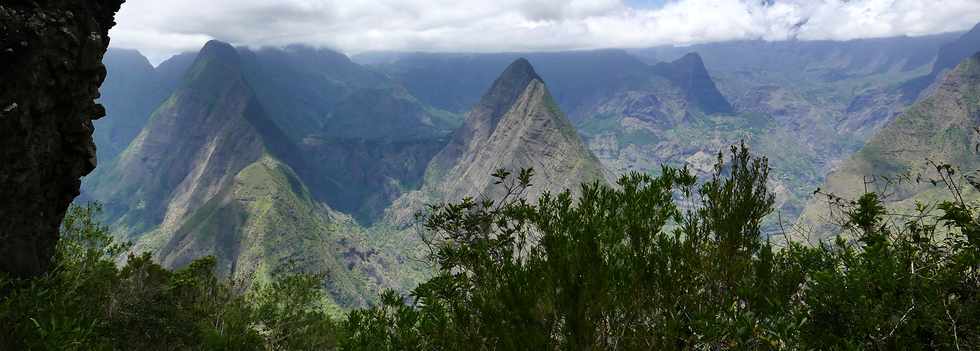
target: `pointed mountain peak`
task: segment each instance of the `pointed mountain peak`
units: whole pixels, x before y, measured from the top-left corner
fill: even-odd
[[[495,81],[487,93],[481,98],[480,105],[495,112],[490,115],[498,117],[507,111],[534,80],[542,81],[528,60],[524,58],[520,58],[511,63]]]
[[[659,63],[655,66],[660,71],[671,77],[697,78],[701,79],[706,78],[710,80],[709,74],[702,58],[697,52],[691,52],[671,62],[665,62]]]
[[[701,71],[707,71],[704,64],[703,60],[699,54],[695,52],[691,52],[686,54],[682,57],[670,63],[676,67],[684,68]]]
[[[130,70],[153,71],[153,67],[150,63],[148,59],[137,50],[129,49],[109,48],[103,58],[103,63],[107,66],[111,66],[118,69],[119,68]]]
[[[200,50],[193,63],[184,78],[184,83],[205,91],[211,90],[210,94],[216,94],[220,91],[219,87],[226,86],[242,79],[242,59],[237,49],[227,43],[215,40],[211,40]]]
[[[498,80],[505,80],[513,82],[520,82],[525,86],[532,81],[536,79],[541,79],[536,72],[533,67],[527,59],[522,57],[517,59],[507,67]]]
[[[598,160],[584,144],[572,124],[558,107],[543,81],[525,59],[519,59],[510,65],[484,96],[482,101],[469,112],[464,126],[458,129],[452,140],[430,163],[427,173],[430,184],[443,198],[455,201],[464,197],[497,194],[501,189],[495,186],[491,174],[501,168],[513,171],[533,167],[537,175],[534,189],[530,189],[526,196],[533,198],[545,192],[557,192],[567,189],[575,189],[583,182],[606,179],[604,171]]]
[[[215,59],[221,62],[228,63],[234,63],[236,64],[240,62],[240,57],[238,52],[231,44],[216,40],[209,40],[204,46],[198,55],[199,59]]]
[[[706,114],[719,113],[732,113],[733,109],[731,105],[718,89],[710,76],[700,55],[692,52],[672,62],[666,63],[659,63],[654,66],[654,71],[671,81],[683,91],[690,102],[697,106]]]

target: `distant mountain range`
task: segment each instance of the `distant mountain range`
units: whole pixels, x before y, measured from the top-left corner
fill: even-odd
[[[908,101],[913,101],[921,97],[923,91],[929,88],[929,86],[941,81],[941,76],[953,69],[964,60],[970,57],[978,51],[980,51],[980,24],[978,24],[969,31],[956,39],[945,44],[940,48],[929,74],[923,76],[905,83],[902,87],[903,97]]]
[[[497,169],[535,168],[531,197],[575,187],[582,182],[607,181],[629,171],[657,173],[661,164],[685,165],[698,172],[709,172],[719,150],[743,140],[757,153],[769,157],[774,168],[771,184],[784,222],[795,219],[830,170],[856,172],[847,159],[856,152],[873,148],[880,135],[901,129],[909,88],[926,81],[922,96],[952,89],[927,87],[950,71],[945,65],[966,50],[980,51],[971,33],[839,42],[735,42],[671,48],[534,53],[463,54],[373,53],[349,57],[329,50],[304,47],[247,49],[212,40],[200,52],[180,54],[153,68],[137,51],[110,50],[105,61],[109,73],[101,95],[109,115],[95,123],[100,165],[83,183],[83,200],[104,202],[108,220],[119,234],[173,268],[205,255],[217,255],[221,272],[248,280],[263,280],[284,269],[325,272],[333,303],[340,308],[368,304],[382,288],[409,289],[429,272],[417,259],[422,246],[412,229],[413,214],[430,203],[497,194],[490,175]],[[964,81],[961,67],[949,79]],[[936,115],[942,119],[964,119],[957,111],[954,116]]]
[[[148,60],[137,51],[121,49],[109,49],[102,60],[107,69],[107,76],[100,90],[102,96],[100,101],[113,116],[96,121],[97,132],[95,136],[97,147],[98,159],[104,162],[115,158],[140,132],[155,109],[161,105],[180,84],[183,80],[183,76],[193,62],[196,55],[186,54],[178,55],[162,63],[157,67],[153,67]]]
[[[913,105],[883,128],[858,151],[833,171],[821,187],[822,192],[852,200],[866,190],[887,194],[885,200],[911,212],[917,202],[930,206],[937,200],[952,200],[949,190],[942,183],[934,184],[930,180],[940,180],[935,165],[948,164],[974,178],[980,168],[980,161],[976,148],[980,143],[980,70],[980,52],[976,52],[949,71],[930,94]],[[810,201],[800,221],[812,241],[835,233],[833,211],[826,198],[817,196]],[[968,200],[978,198],[977,193],[968,184],[962,183],[964,194]]]
[[[865,141],[913,101],[903,98],[905,88],[914,80],[930,80],[931,67],[942,47],[971,45],[980,50],[980,44],[961,32],[937,35],[842,41],[795,41],[779,42],[747,41],[632,50],[604,50],[546,53],[450,54],[426,53],[367,53],[352,58],[384,72],[422,101],[456,113],[477,102],[478,92],[490,85],[494,74],[519,55],[527,57],[550,86],[560,108],[565,111],[591,150],[611,173],[620,174],[630,171],[657,172],[661,164],[688,165],[703,171],[709,170],[717,151],[742,140],[773,161],[777,202],[784,218],[795,218],[828,171],[862,146]]]
[[[172,92],[148,118],[133,115],[132,125],[145,118],[145,124],[124,150],[85,180],[86,198],[104,203],[109,220],[119,233],[168,267],[179,267],[203,255],[216,255],[220,272],[249,281],[265,280],[278,271],[294,269],[327,273],[331,278],[329,287],[336,306],[362,306],[383,287],[407,286],[399,272],[410,258],[413,241],[395,222],[381,222],[382,212],[406,193],[447,201],[492,191],[491,173],[499,168],[536,168],[541,176],[534,191],[559,191],[587,181],[606,179],[601,164],[588,150],[528,62],[519,59],[499,77],[458,130],[459,117],[424,105],[384,76],[351,63],[344,56],[305,48],[250,51],[212,40],[195,57]],[[367,226],[374,224],[377,232],[393,228],[408,241],[397,247],[380,250]],[[130,106],[111,105],[112,112],[126,113],[145,102],[132,100]],[[378,212],[360,213],[358,207],[343,207],[353,203],[376,207]],[[147,78],[159,77],[153,68],[141,71]],[[159,81],[145,80],[138,84],[159,88]],[[421,206],[408,206],[405,211],[422,210]],[[127,53],[132,62],[145,61]]]

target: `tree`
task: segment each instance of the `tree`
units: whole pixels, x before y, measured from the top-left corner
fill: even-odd
[[[760,222],[772,211],[773,195],[765,188],[769,169],[765,159],[753,157],[744,145],[732,148],[727,162],[720,153],[714,174],[700,184],[686,169],[663,168],[658,177],[634,173],[622,177],[614,188],[600,183],[584,184],[577,199],[568,192],[542,195],[535,203],[522,198],[534,172],[523,169],[514,180],[506,170],[494,174],[506,191],[501,199],[468,200],[432,206],[424,217],[424,236],[439,273],[405,297],[388,291],[378,307],[352,312],[344,325],[349,337],[340,342],[344,350],[601,349],[641,350],[658,349],[810,349],[975,348],[980,336],[976,238],[977,212],[960,201],[943,204],[944,215],[936,221],[888,222],[885,208],[874,194],[863,195],[847,213],[850,228],[859,234],[855,241],[841,239],[812,247],[793,242],[779,249],[761,235]],[[924,240],[940,225],[952,229],[946,241]]]

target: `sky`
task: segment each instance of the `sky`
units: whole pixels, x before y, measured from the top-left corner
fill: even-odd
[[[299,44],[330,48],[349,54],[373,51],[485,52],[542,51],[682,45],[743,39],[782,40],[844,40],[905,35],[913,36],[967,30],[980,21],[980,0],[165,0],[127,0],[117,16],[117,25],[110,33],[112,47],[138,49],[155,64],[176,53],[197,50],[208,40],[217,39],[237,45],[254,47]]]

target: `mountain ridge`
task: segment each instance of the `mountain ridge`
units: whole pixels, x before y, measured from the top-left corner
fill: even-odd
[[[581,183],[607,179],[607,175],[598,160],[584,144],[568,119],[557,105],[541,78],[526,59],[520,58],[508,66],[467,116],[464,126],[457,130],[449,144],[435,157],[428,168],[426,179],[431,190],[439,194],[438,198],[448,201],[460,200],[465,197],[493,197],[500,192],[491,175],[499,169],[515,172],[525,168],[534,168],[536,176],[533,187],[526,194],[531,200],[546,192],[556,193],[566,189],[576,190]]]
[[[927,181],[916,181],[895,184],[887,179],[896,180],[910,175],[914,179],[929,179],[937,177],[935,170],[928,162],[947,163],[966,171],[980,169],[974,148],[980,140],[975,131],[980,117],[980,51],[964,60],[945,77],[929,95],[913,105],[889,124],[884,127],[860,150],[833,171],[821,187],[823,192],[847,198],[859,195],[865,191],[864,187],[871,191],[887,191],[891,196],[885,200],[895,203],[901,209],[910,210],[918,200],[927,204],[944,196],[946,190]],[[819,196],[810,201],[798,222],[805,228],[813,228],[815,239],[824,238],[836,232],[829,224],[834,215]]]
[[[972,29],[964,33],[956,39],[940,47],[935,60],[929,73],[923,76],[903,84],[901,88],[903,97],[907,101],[915,101],[937,84],[941,82],[942,75],[953,69],[964,60],[967,59],[980,50],[980,23],[977,23]]]
[[[325,282],[333,306],[362,306],[372,299],[381,286],[387,286],[374,264],[358,258],[345,257],[344,252],[361,249],[356,225],[315,198],[303,180],[314,176],[300,151],[269,117],[245,78],[243,63],[238,50],[226,43],[211,41],[202,48],[180,87],[153,115],[145,128],[113,165],[91,179],[89,186],[93,198],[104,203],[114,226],[135,243],[134,250],[149,252],[165,267],[177,268],[206,255],[216,255],[218,273],[250,284],[270,279],[278,271],[330,272],[332,279]]]

